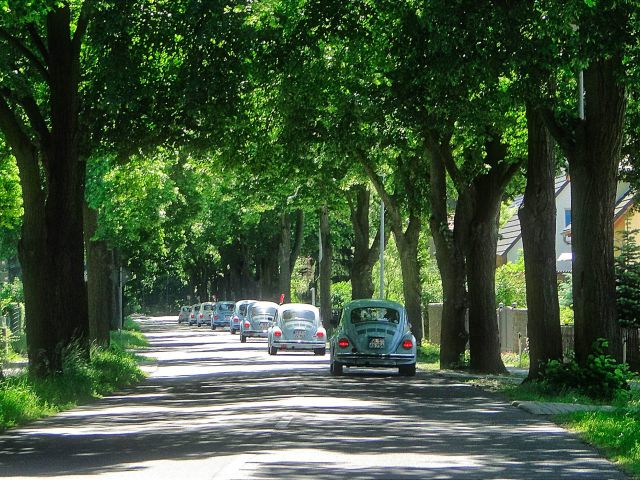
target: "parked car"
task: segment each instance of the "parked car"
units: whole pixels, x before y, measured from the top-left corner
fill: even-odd
[[[412,333],[405,308],[399,303],[390,301],[366,299],[349,302],[344,306],[339,322],[332,322],[338,325],[330,340],[330,371],[335,375],[341,375],[344,367],[385,367],[398,368],[400,375],[413,376],[416,372],[416,340]]]
[[[252,337],[267,338],[268,329],[271,327],[276,313],[278,309],[278,304],[272,302],[261,301],[252,303],[248,306],[246,315],[241,325],[240,334],[240,341],[245,344],[247,337]]]
[[[236,302],[233,313],[232,317],[230,319],[229,323],[230,333],[235,334],[241,330],[242,323],[243,323],[246,317],[248,307],[257,300],[242,300],[237,302]]]
[[[230,323],[230,319],[232,318],[235,306],[235,302],[231,301],[217,301],[214,305],[213,315],[210,322],[211,328],[213,331],[218,327],[228,327]]]
[[[189,322],[189,318],[191,310],[192,307],[188,306],[181,306],[178,317],[178,323],[180,324],[184,322],[187,323]]]
[[[199,313],[200,308],[200,304],[196,304],[192,305],[191,310],[189,317],[189,325],[196,325],[197,323],[197,317]]]
[[[318,307],[307,304],[285,304],[278,307],[273,324],[268,330],[267,334],[268,344],[268,351],[270,355],[275,355],[278,350],[311,350],[317,355],[326,355],[326,331],[321,325]]]
[[[199,313],[197,317],[197,326],[199,327],[206,324],[210,325],[214,314],[214,302],[203,302],[200,306]]]

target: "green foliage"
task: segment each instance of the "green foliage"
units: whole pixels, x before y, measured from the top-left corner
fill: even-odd
[[[619,254],[615,257],[616,277],[616,301],[618,321],[621,326],[628,328],[640,328],[640,247],[636,241],[636,237],[640,231],[636,230],[629,230],[625,229],[622,233],[622,243]]]
[[[611,356],[607,354],[608,343],[606,339],[599,339],[592,345],[593,353],[589,355],[584,366],[579,365],[575,360],[565,363],[555,360],[549,361],[541,370],[541,381],[551,389],[560,390],[574,390],[595,399],[611,400],[621,395],[625,395],[630,389],[628,381],[633,378],[627,364],[620,364]]]
[[[561,325],[573,325],[574,323],[574,312],[572,308],[568,306],[561,306],[559,311],[560,315],[560,321]]]
[[[562,307],[567,307],[572,308],[573,306],[572,275],[567,275],[558,285],[559,305]]]
[[[404,297],[402,281],[402,275],[398,251],[393,237],[390,237],[385,249],[384,260],[384,298],[404,304]],[[374,266],[372,273],[374,288],[374,298],[379,298],[380,284],[379,277],[380,265],[379,260]]]
[[[496,303],[502,303],[506,306],[510,306],[514,304],[522,309],[527,306],[526,297],[526,287],[524,267],[524,258],[521,254],[516,262],[509,262],[497,268],[495,277],[496,285]]]
[[[116,389],[138,382],[144,378],[144,374],[139,368],[133,356],[118,348],[107,348],[93,347],[90,352],[90,360],[77,348],[70,346],[65,353],[62,372],[46,378],[34,378],[25,373],[5,378],[0,384],[0,430],[67,409],[87,400],[98,397]]]
[[[24,295],[22,283],[18,277],[11,283],[0,284],[0,315],[7,315],[7,307],[11,304],[19,304],[24,302]]]
[[[341,308],[347,303],[351,300],[351,286],[350,282],[345,281],[341,282],[337,282],[332,284],[331,289],[331,300],[332,308],[336,309]]]
[[[431,343],[423,339],[422,345],[419,346],[417,350],[417,359],[419,363],[432,364],[434,368],[438,368],[440,360],[440,346],[436,344]]]
[[[23,212],[21,190],[18,174],[17,166],[14,158],[5,153],[5,147],[0,137],[0,258],[7,258],[15,254],[21,226]]]

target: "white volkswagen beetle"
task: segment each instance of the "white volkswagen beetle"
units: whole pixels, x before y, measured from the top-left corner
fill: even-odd
[[[279,306],[272,325],[268,330],[267,334],[269,355],[274,355],[280,350],[311,350],[317,355],[326,355],[326,331],[320,321],[319,311],[317,307],[307,304],[297,304],[293,303]]]

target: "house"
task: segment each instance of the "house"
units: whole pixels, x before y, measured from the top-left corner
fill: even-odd
[[[571,238],[571,185],[569,177],[564,174],[555,178],[556,220],[556,269],[559,274],[571,272],[572,259]],[[520,224],[517,212],[523,201],[523,195],[515,197],[509,209],[514,212],[508,220],[499,230],[496,265],[500,266],[508,262],[516,262],[523,248]],[[640,214],[633,208],[634,202],[634,194],[631,190],[629,183],[619,181],[616,194],[616,203],[614,215],[614,232],[619,232],[626,228],[633,229],[640,229]]]

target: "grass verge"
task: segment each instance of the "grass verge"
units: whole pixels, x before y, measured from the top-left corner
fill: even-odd
[[[138,382],[144,378],[144,374],[138,365],[137,358],[125,349],[132,347],[141,347],[146,345],[146,341],[140,332],[123,331],[113,333],[110,348],[92,347],[88,359],[76,349],[70,349],[66,355],[61,373],[45,378],[34,378],[25,373],[5,378],[0,384],[0,431],[39,418],[71,408],[81,403],[94,399],[118,389]]]

